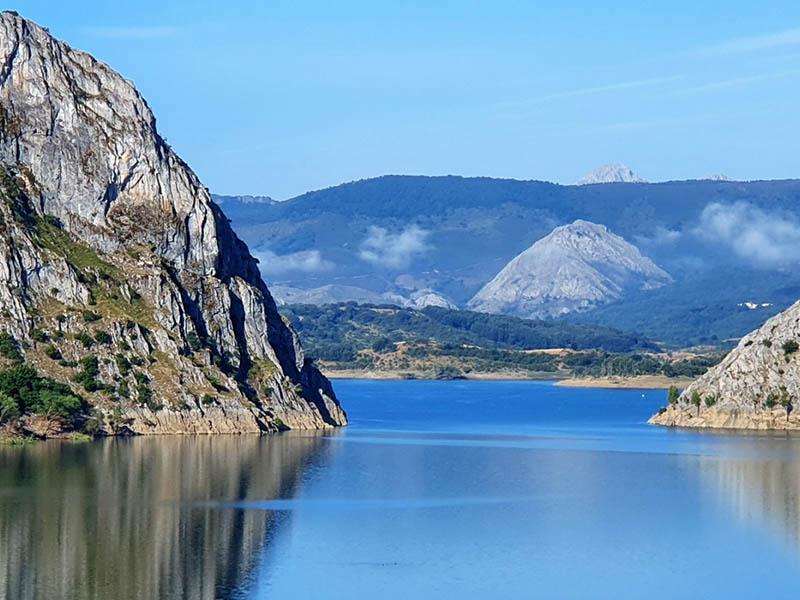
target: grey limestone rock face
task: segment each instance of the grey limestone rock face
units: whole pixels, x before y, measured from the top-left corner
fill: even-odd
[[[759,429],[800,429],[800,352],[796,351],[800,339],[800,301],[767,321],[762,327],[742,338],[737,346],[717,365],[685,389],[676,402],[651,418],[650,423],[671,426]]]
[[[577,181],[577,185],[585,185],[611,183],[641,183],[645,181],[626,165],[614,164],[610,164],[601,166]]]
[[[525,318],[546,318],[555,317],[571,312],[588,310],[597,305],[620,299],[629,291],[658,288],[672,282],[671,276],[646,257],[634,246],[608,230],[605,226],[577,219],[574,223],[558,227],[513,259],[469,301],[469,307],[484,312],[509,314]]]
[[[10,12],[0,13],[0,164],[2,171],[0,298],[4,308],[1,324],[21,342],[27,360],[55,379],[70,381],[70,370],[41,355],[42,345],[29,339],[34,328],[46,331],[66,363],[79,361],[86,349],[73,337],[79,333],[107,332],[113,341],[93,346],[101,365],[99,380],[106,391],[87,393],[109,431],[123,422],[125,429],[139,433],[259,432],[284,428],[323,428],[347,423],[329,383],[305,356],[296,334],[282,319],[252,257],[196,175],[158,135],[154,114],[132,84],[106,65],[52,37],[47,30]],[[148,401],[134,398],[146,378],[151,391],[141,393]],[[117,367],[117,353],[135,366],[129,369]],[[80,315],[88,309],[100,318],[86,322]],[[124,382],[131,398],[121,398],[118,388]]]

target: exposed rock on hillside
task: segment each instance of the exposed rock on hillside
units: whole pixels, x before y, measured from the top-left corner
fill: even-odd
[[[434,290],[426,288],[412,292],[405,306],[410,308],[423,309],[427,307],[437,307],[452,310],[457,310],[458,308],[454,303],[444,296]]]
[[[610,164],[601,166],[577,181],[577,185],[601,184],[606,183],[642,183],[645,181],[635,173],[627,166],[619,164]]]
[[[723,361],[692,384],[664,410],[649,421],[654,424],[673,426],[769,429],[800,429],[800,315],[800,301],[783,312],[770,319],[760,328],[744,337],[737,346]]]
[[[512,260],[470,300],[469,306],[483,312],[510,314],[527,318],[543,318],[557,316],[571,312],[587,310],[597,305],[622,298],[628,291],[657,288],[670,283],[672,278],[632,245],[603,226],[577,219],[573,224],[558,227]]]
[[[255,432],[285,428],[318,428],[346,423],[329,382],[306,360],[296,335],[282,320],[252,258],[198,178],[158,135],[153,114],[134,86],[104,64],[52,37],[45,29],[10,12],[0,14],[0,218],[0,329],[9,333],[8,346],[17,345],[25,362],[56,381],[68,383],[84,399],[86,411],[75,418],[107,432],[130,431],[141,433]],[[23,426],[58,430],[63,420],[50,415],[42,425],[40,417],[23,419]],[[10,351],[7,360],[15,363],[19,357]]]
[[[309,304],[319,306],[344,302],[355,302],[359,304],[392,304],[402,307],[421,309],[430,306],[452,309],[457,309],[456,305],[439,293],[430,289],[423,289],[403,294],[396,292],[385,292],[381,293],[354,286],[329,284],[320,287],[304,289],[281,285],[272,285],[271,289],[276,300],[279,305],[297,304]]]
[[[242,195],[236,196],[212,194],[212,198],[218,205],[238,204],[247,205],[270,206],[276,204],[277,201],[268,196],[252,195]]]

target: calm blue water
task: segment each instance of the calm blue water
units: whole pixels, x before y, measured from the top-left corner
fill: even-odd
[[[335,382],[353,424],[344,431],[323,435],[113,440],[79,447],[47,444],[0,451],[0,577],[4,577],[5,598],[64,597],[76,598],[177,597],[208,598],[408,598],[679,599],[791,598],[800,590],[800,438],[765,434],[740,435],[668,430],[645,425],[646,418],[666,401],[663,391],[566,389],[539,382]]]

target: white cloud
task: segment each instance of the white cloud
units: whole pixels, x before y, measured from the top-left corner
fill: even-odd
[[[766,80],[792,76],[800,73],[800,69],[792,69],[768,73],[762,73],[757,75],[734,78],[706,83],[676,91],[674,95],[684,95],[712,91],[745,85]]]
[[[800,244],[800,223],[793,215],[776,212],[769,212],[744,202],[737,202],[732,204],[712,203],[707,205],[702,212],[699,224],[695,231],[696,235],[711,241],[729,246],[736,254],[755,263],[765,266],[778,266],[797,261]]]
[[[396,234],[390,233],[384,228],[375,226],[370,227],[367,237],[361,244],[359,256],[364,260],[376,265],[393,268],[402,268],[408,266],[415,257],[428,251],[430,247],[427,242],[429,232],[413,224],[401,232]]]
[[[626,81],[594,86],[585,87],[542,95],[537,97],[502,103],[502,106],[509,108],[531,104],[556,100],[593,95],[603,93],[633,89],[654,86],[658,86],[678,81],[683,78],[679,76],[669,76],[671,77],[652,78]]]
[[[260,250],[253,253],[255,257],[259,260],[261,273],[265,275],[279,275],[291,272],[316,272],[329,271],[334,267],[334,263],[323,258],[319,250],[302,251],[283,255],[279,255],[269,250]]]
[[[800,45],[800,27],[762,35],[737,38],[699,48],[697,54],[705,56],[719,56],[744,53]]]
[[[641,245],[669,245],[675,243],[681,238],[682,234],[680,231],[669,229],[660,224],[653,231],[653,233],[648,236],[636,236],[636,241]]]
[[[88,27],[83,30],[88,34],[97,37],[121,39],[121,38],[132,39],[148,39],[172,37],[178,34],[181,30],[180,28],[167,26],[101,26],[97,27]]]

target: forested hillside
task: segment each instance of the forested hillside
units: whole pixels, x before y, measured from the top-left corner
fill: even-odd
[[[305,288],[334,284],[405,295],[430,288],[461,307],[515,256],[561,225],[582,219],[603,225],[636,246],[675,279],[674,285],[625,298],[623,303],[587,313],[580,319],[645,333],[650,337],[679,345],[741,336],[796,299],[800,280],[791,249],[800,229],[794,212],[800,201],[800,180],[739,182],[706,180],[564,186],[546,182],[454,177],[384,176],[311,192],[285,202],[259,203],[224,200],[223,207],[237,232],[254,248],[267,282]],[[737,305],[749,301],[774,305],[767,311],[742,311]],[[789,236],[786,244],[769,233],[778,230]],[[746,240],[764,240],[760,245]],[[640,327],[647,315],[646,329]]]
[[[282,312],[300,333],[311,356],[331,372],[339,369],[401,373],[416,376],[449,378],[463,376],[472,372],[547,377],[579,376],[584,377],[654,375],[695,378],[718,360],[716,355],[674,357],[661,353],[659,347],[640,336],[608,328],[548,321],[537,321],[430,307],[422,310],[346,303],[326,306],[298,305],[283,307]]]

